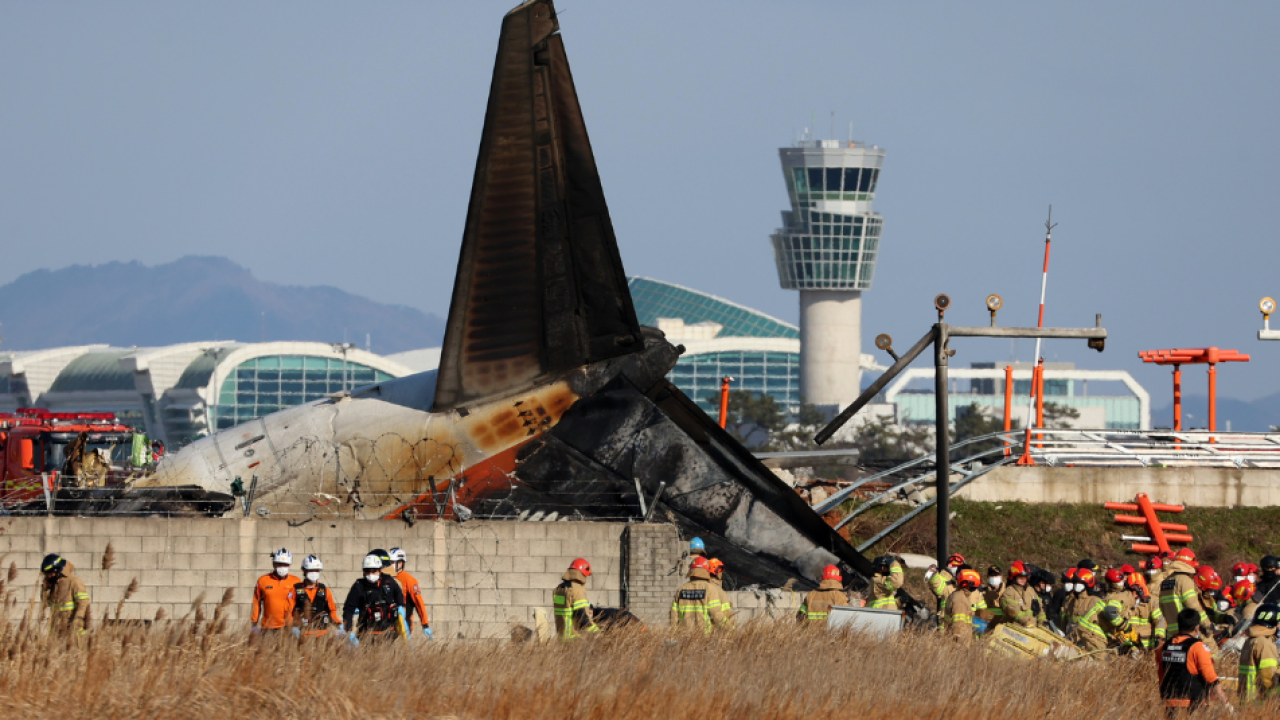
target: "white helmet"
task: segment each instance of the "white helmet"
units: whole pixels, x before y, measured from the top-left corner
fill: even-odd
[[[382,570],[382,561],[380,557],[376,555],[370,554],[365,557],[363,561],[363,570]]]
[[[323,565],[320,559],[314,555],[309,555],[302,561],[302,569],[305,571],[318,571],[323,569]]]
[[[272,563],[292,565],[292,555],[286,548],[282,548],[272,553]]]
[[[396,562],[407,562],[407,556],[405,551],[399,547],[390,549],[389,555],[393,563]]]

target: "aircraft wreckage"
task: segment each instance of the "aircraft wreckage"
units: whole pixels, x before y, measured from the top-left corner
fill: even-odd
[[[829,562],[869,577],[870,564],[799,497],[665,378],[683,349],[670,345],[659,331],[638,324],[552,1],[532,0],[507,13],[502,26],[439,371],[396,379],[291,408],[201,439],[169,457],[137,487],[198,486],[214,493],[229,493],[255,476],[252,507],[269,515],[403,519],[559,517],[620,520],[619,507],[631,517],[675,523],[685,532],[700,535],[743,582],[812,584]]]

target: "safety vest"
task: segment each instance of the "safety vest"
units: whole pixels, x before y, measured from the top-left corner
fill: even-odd
[[[591,604],[583,592],[571,592],[573,589],[571,581],[565,580],[553,591],[553,608],[557,623],[561,628],[561,639],[568,640],[580,637],[578,624],[584,625],[583,630],[590,633],[599,632],[599,627],[593,623],[587,626],[585,622],[585,613]],[[575,622],[576,618],[581,618],[582,622]]]
[[[295,587],[295,599],[303,625],[312,630],[324,630],[330,622],[329,606],[326,586],[322,583],[318,583],[314,600],[309,598],[305,590],[305,583],[297,583]]]
[[[1167,707],[1187,707],[1193,710],[1202,702],[1208,690],[1208,686],[1203,677],[1188,670],[1188,656],[1192,647],[1202,641],[1189,636],[1181,636],[1166,643],[1161,650],[1161,660],[1164,670],[1163,678],[1160,684],[1160,694]]]

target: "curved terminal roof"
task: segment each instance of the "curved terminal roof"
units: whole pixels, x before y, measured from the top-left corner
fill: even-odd
[[[236,350],[244,346],[240,344],[234,344],[206,350],[191,361],[183,371],[174,387],[184,389],[201,389],[208,386],[210,379],[220,363]]]
[[[121,365],[120,359],[138,352],[133,348],[129,349],[88,352],[77,357],[65,366],[49,388],[49,392],[122,391],[133,391],[135,387],[133,373]]]
[[[658,318],[681,318],[688,324],[710,321],[724,326],[719,337],[799,338],[799,327],[758,311],[718,297],[670,283],[642,277],[629,277],[628,283],[640,325],[656,327]]]

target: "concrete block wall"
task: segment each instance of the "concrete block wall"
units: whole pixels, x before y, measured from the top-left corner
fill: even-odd
[[[114,611],[134,577],[141,586],[123,607],[124,618],[151,619],[161,607],[170,619],[185,616],[203,592],[205,613],[209,616],[227,587],[236,588],[230,619],[247,623],[253,583],[271,569],[270,552],[285,546],[293,553],[296,575],[306,554],[318,554],[326,565],[322,578],[340,601],[360,574],[361,560],[371,548],[403,547],[409,555],[408,570],[420,580],[437,637],[505,637],[515,623],[531,627],[534,607],[542,607],[550,614],[551,592],[574,557],[586,557],[594,567],[587,593],[598,607],[624,606],[623,585],[630,597],[642,602],[647,617],[662,622],[680,578],[662,573],[663,564],[679,558],[681,543],[673,527],[589,522],[419,522],[412,527],[393,521],[310,521],[295,527],[282,519],[0,518],[0,562],[6,569],[12,562],[20,572],[9,588],[18,592],[10,612],[19,618],[39,586],[39,563],[46,553],[57,552],[68,558],[91,589],[95,620]],[[623,549],[626,533],[637,545],[628,555],[636,574],[624,583]],[[101,568],[107,544],[113,547],[115,564],[109,571]]]
[[[624,559],[626,583],[623,594],[623,604],[647,625],[664,625],[668,623],[670,608],[676,591],[684,581],[683,558],[685,545],[674,525],[639,524],[627,527],[624,537]]]

